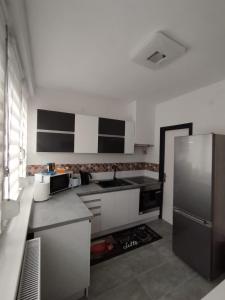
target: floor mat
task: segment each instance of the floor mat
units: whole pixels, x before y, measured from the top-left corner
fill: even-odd
[[[131,228],[120,231],[104,236],[100,238],[93,239],[91,243],[91,266],[114,257],[135,249],[163,238],[154,231],[146,224],[142,224]]]

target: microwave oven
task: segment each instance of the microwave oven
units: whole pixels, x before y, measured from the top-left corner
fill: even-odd
[[[50,195],[64,190],[68,189],[72,187],[71,176],[72,178],[72,172],[66,172],[68,173],[54,174],[52,175],[48,174],[44,174],[38,173],[40,174],[35,174],[35,180],[36,182],[40,182],[49,183],[50,189]]]

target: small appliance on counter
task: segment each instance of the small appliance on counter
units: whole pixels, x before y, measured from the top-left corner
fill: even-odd
[[[91,173],[83,171],[80,170],[81,185],[86,185],[90,183],[90,179],[92,179],[92,177]]]
[[[49,193],[50,195],[58,192],[61,191],[71,188],[71,180],[72,172],[68,172],[64,173],[56,174],[41,173],[35,174],[35,183],[45,183],[49,184]]]
[[[70,187],[73,188],[78,186],[82,183],[80,183],[81,181],[79,177],[72,175],[70,179]]]

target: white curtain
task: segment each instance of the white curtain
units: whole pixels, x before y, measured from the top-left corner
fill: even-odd
[[[1,231],[1,206],[3,195],[3,160],[4,146],[3,148],[4,142],[4,93],[5,73],[5,26],[3,22],[2,21],[3,19],[0,13],[0,233]]]
[[[7,104],[6,114],[7,124],[5,140],[6,147],[5,148],[5,166],[7,170],[8,176],[5,177],[5,199],[17,200],[19,193],[19,178],[26,175],[26,154],[27,110],[26,96],[24,84],[23,74],[14,39],[9,34],[8,45],[8,58],[7,97],[6,106]]]

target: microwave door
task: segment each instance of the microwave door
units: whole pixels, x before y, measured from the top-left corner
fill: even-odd
[[[53,194],[60,191],[65,190],[69,188],[70,176],[70,174],[59,174],[61,175],[51,176],[50,183],[50,194]]]

